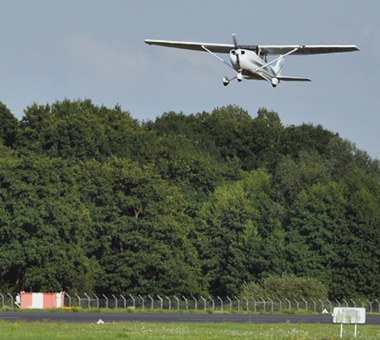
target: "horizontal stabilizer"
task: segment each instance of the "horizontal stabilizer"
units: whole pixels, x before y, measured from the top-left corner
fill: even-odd
[[[281,81],[302,81],[306,82],[306,81],[310,82],[313,81],[309,78],[297,77],[281,76],[277,76],[276,78]]]

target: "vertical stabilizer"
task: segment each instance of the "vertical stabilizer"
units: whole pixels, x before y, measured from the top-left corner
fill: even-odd
[[[282,72],[284,64],[285,59],[282,55],[278,60],[276,64],[272,68],[274,72],[276,75],[277,76],[281,76],[282,74]]]

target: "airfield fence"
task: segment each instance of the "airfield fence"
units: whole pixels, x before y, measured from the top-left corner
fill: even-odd
[[[302,310],[320,313],[325,312],[332,313],[334,307],[364,307],[368,313],[380,313],[380,303],[378,299],[354,299],[328,300],[312,299],[308,300],[302,299],[278,299],[266,297],[231,297],[227,296],[223,297],[201,296],[197,297],[181,295],[174,296],[158,295],[146,295],[148,296],[134,295],[96,294],[70,294],[65,294],[65,307],[79,307],[85,309],[103,308],[108,309],[118,308],[123,309],[179,310],[186,310],[193,311],[197,310],[237,312],[237,311],[254,312],[275,312],[298,311]],[[18,307],[17,297],[7,293],[0,293],[0,302],[3,308],[13,308]]]

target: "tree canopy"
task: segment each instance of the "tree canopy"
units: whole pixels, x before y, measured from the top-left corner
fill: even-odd
[[[301,286],[308,282],[323,296],[333,298],[378,297],[380,293],[379,253],[380,231],[380,163],[349,141],[319,125],[284,126],[276,112],[260,107],[255,117],[236,105],[216,108],[212,111],[186,115],[174,112],[164,113],[154,121],[140,122],[117,105],[112,109],[95,105],[89,100],[65,100],[51,104],[28,106],[20,123],[4,105],[0,102],[0,291],[17,291],[21,290],[48,291],[65,290],[71,292],[135,294],[239,295],[248,289],[261,289],[282,294],[276,285],[297,283]]]

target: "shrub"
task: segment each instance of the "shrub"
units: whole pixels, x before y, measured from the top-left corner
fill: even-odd
[[[242,296],[249,297],[256,297],[264,295],[266,295],[265,291],[264,290],[258,283],[252,282],[247,282],[249,283],[244,283],[242,289]]]
[[[283,274],[282,276],[277,275],[271,276],[264,280],[264,285],[267,296],[282,299],[286,298],[291,299],[304,299],[308,300],[313,299],[319,300],[317,299],[326,300],[328,297],[328,291],[325,285],[321,282],[315,279],[311,278],[302,277],[298,277],[294,275],[287,275]]]
[[[299,277],[292,275],[285,274],[281,275],[273,275],[263,280],[263,288],[258,284],[253,282],[245,283],[242,288],[242,295],[244,296],[261,297],[259,296],[283,299],[285,298],[292,299],[304,299],[308,300],[312,299],[319,300],[317,299],[326,300],[328,297],[328,291],[325,285],[321,282],[313,278]]]

